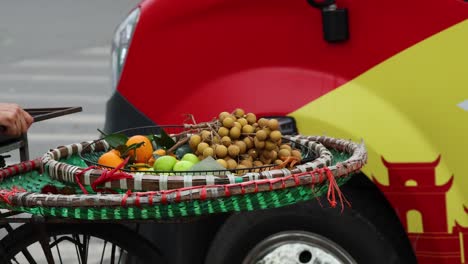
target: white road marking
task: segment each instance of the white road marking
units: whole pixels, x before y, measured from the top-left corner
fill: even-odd
[[[468,111],[468,99],[458,104],[459,107],[466,111]]]
[[[109,84],[110,80],[108,76],[90,75],[63,75],[31,74],[0,74],[0,81],[25,81],[48,82],[57,82],[80,83],[85,83],[92,84],[90,83],[99,84]]]
[[[81,133],[77,134],[69,133],[34,133],[35,132],[28,133],[28,140],[29,144],[34,144],[40,142],[55,142],[60,141],[67,142],[66,144],[78,143],[83,141],[87,141],[99,138],[99,134],[96,130],[97,133],[93,133],[85,134]]]
[[[94,47],[81,50],[79,53],[83,55],[87,55],[104,56],[110,56],[111,51],[111,47],[109,46],[102,46],[100,47]]]
[[[25,60],[12,64],[12,67],[17,68],[57,68],[61,69],[66,68],[79,68],[106,69],[110,67],[110,62],[106,60]]]
[[[98,103],[105,103],[108,98],[107,96],[91,95],[80,95],[72,94],[74,95],[66,94],[54,94],[52,95],[48,94],[26,93],[28,94],[10,93],[2,93],[1,98],[2,100],[14,102],[13,101],[45,101],[52,99],[55,101],[74,102]],[[107,89],[103,88],[102,90],[107,92]]]
[[[44,121],[48,123],[59,124],[65,123],[80,124],[103,124],[105,120],[105,116],[104,115],[96,114],[83,114],[77,113],[71,115],[60,117],[53,118],[46,121]]]

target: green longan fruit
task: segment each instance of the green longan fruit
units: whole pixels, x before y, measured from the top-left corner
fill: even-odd
[[[236,141],[235,144],[236,145],[238,146],[240,150],[240,154],[242,154],[246,153],[247,149],[247,146],[245,142],[240,140],[238,141]]]
[[[222,123],[224,127],[228,128],[229,129],[233,127],[234,126],[234,122],[235,122],[232,117],[226,117],[223,121]]]
[[[233,114],[236,118],[240,118],[244,116],[245,115],[245,111],[243,109],[239,108],[238,108],[234,110]]]
[[[192,150],[196,150],[198,145],[200,144],[201,140],[201,139],[200,135],[194,134],[196,135],[192,135],[189,140],[189,146],[190,146]]]
[[[248,151],[248,155],[254,160],[258,158],[258,151],[255,149],[249,149]]]
[[[238,122],[236,122],[238,121],[234,122],[234,127],[238,127],[241,131],[242,128],[242,125]]]
[[[222,136],[221,142],[223,145],[227,147],[231,145],[231,138],[228,136],[224,136],[223,138]]]
[[[217,144],[219,144],[221,142],[221,138],[218,136],[214,136],[212,139],[212,143]]]
[[[259,126],[259,127],[263,128],[268,126],[268,119],[264,118],[260,118],[257,122]]]
[[[298,150],[292,150],[291,153],[292,156],[297,158],[302,159],[302,156],[300,151]]]
[[[201,137],[204,142],[208,142],[211,141],[211,132],[207,130],[203,130],[200,134],[201,134]]]
[[[223,121],[226,117],[230,116],[230,113],[226,112],[221,112],[219,115],[219,121],[222,122],[223,122]]]
[[[262,130],[257,131],[256,133],[256,137],[259,141],[263,141],[267,139],[267,135],[266,131],[262,129]]]
[[[203,158],[208,158],[206,157],[212,156],[214,155],[214,151],[213,148],[209,147],[208,147],[204,149],[203,152]]]
[[[270,160],[275,160],[277,157],[277,152],[273,150],[267,151],[265,150],[262,154],[263,157]]]
[[[263,164],[267,165],[271,164],[272,160],[267,158],[263,155],[260,156],[260,160],[261,162],[262,160]]]
[[[271,140],[274,142],[279,142],[277,141],[281,140],[282,135],[280,131],[276,130],[274,131],[272,131],[269,136],[270,137],[270,141]]]
[[[291,152],[287,149],[280,149],[278,153],[278,157],[281,158],[286,158],[290,156],[291,156]]]
[[[264,165],[262,161],[258,160],[257,160],[253,162],[253,166],[256,167],[260,167]]]
[[[228,148],[228,152],[230,157],[234,158],[238,156],[240,152],[240,150],[238,146],[236,145],[230,145]]]
[[[257,139],[259,138],[255,137],[254,140],[254,142],[255,148],[259,149],[263,149],[265,146],[265,141],[261,141]]]
[[[246,168],[250,168],[254,166],[253,165],[252,161],[248,160],[242,160],[240,163],[240,165],[244,165]]]
[[[276,159],[274,162],[275,165],[279,165],[283,163],[283,161],[279,159]]]
[[[227,164],[227,168],[230,169],[234,169],[236,168],[238,164],[237,163],[234,159],[230,159],[226,160]]]
[[[252,158],[249,154],[243,154],[242,157],[243,160],[249,160],[247,161],[253,162],[254,158],[253,160],[253,156]]]
[[[270,150],[270,155],[272,160],[276,160],[278,157],[278,152],[276,150],[272,150],[271,152]]]
[[[225,168],[229,167],[228,166],[227,162],[223,159],[217,159],[216,161],[222,166]]]
[[[272,119],[268,120],[268,126],[272,131],[280,129],[279,128],[279,123],[277,119]]]
[[[222,145],[216,145],[215,148],[215,154],[217,158],[223,158],[227,156],[228,150],[226,146]]]
[[[269,150],[274,150],[278,147],[277,146],[273,141],[269,140],[268,140],[266,141],[265,142],[265,150],[271,151]]]
[[[235,169],[239,171],[236,172],[240,174],[248,172],[248,167],[244,166],[246,165],[238,164],[240,165],[237,165]]]
[[[247,124],[248,125],[244,125],[242,128],[242,133],[254,133],[255,130],[254,129],[251,125]]]
[[[282,144],[282,137],[276,142],[278,147],[279,146]]]
[[[253,124],[257,122],[257,119],[255,114],[251,113],[247,113],[245,119],[246,117],[247,122],[252,125]]]
[[[254,141],[252,137],[245,137],[243,140],[246,145],[247,149],[252,149],[254,146]]]
[[[242,127],[248,124],[248,122],[245,118],[241,117],[243,118],[239,118],[238,117],[237,122],[241,124]]]
[[[224,137],[224,136],[228,136],[229,134],[229,129],[225,127],[220,127],[218,130],[218,132],[219,136]]]
[[[197,151],[200,153],[203,153],[205,149],[209,147],[208,143],[204,142],[200,142],[202,143],[199,143],[197,147]]]
[[[282,144],[281,146],[280,144],[280,149],[286,149],[290,151],[292,150],[291,146],[287,144]]]
[[[229,135],[231,138],[232,139],[238,139],[240,137],[241,133],[240,128],[236,127],[232,127],[229,133]]]

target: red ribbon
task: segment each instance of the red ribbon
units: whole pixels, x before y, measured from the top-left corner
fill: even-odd
[[[15,195],[17,193],[21,192],[25,192],[25,190],[24,189],[20,189],[16,187],[14,187],[10,190],[0,190],[0,199],[4,201],[6,203],[10,205],[12,205],[12,204],[10,200],[10,196]]]
[[[81,171],[76,174],[75,175],[75,182],[77,183],[84,194],[88,194],[88,192],[83,185],[80,180],[80,177],[86,173],[84,172],[86,172],[93,169],[98,168],[95,166],[91,166]]]
[[[127,190],[127,191],[123,197],[121,201],[121,206],[123,206],[123,208],[126,204],[127,198],[132,194],[131,190]]]
[[[350,207],[352,206],[351,205],[344,196],[339,187],[336,181],[332,172],[328,167],[325,167],[319,170],[321,170],[320,174],[323,170],[325,172],[329,182],[329,185],[327,194],[327,198],[331,206],[331,207],[335,208],[337,204],[336,199],[335,192],[339,194],[338,195],[341,205],[341,209],[342,208],[341,212],[343,212],[344,208],[344,201]]]
[[[129,174],[124,172],[120,172],[119,170],[126,165],[130,157],[127,157],[123,162],[116,167],[110,171],[104,170],[101,174],[91,185],[92,189],[96,192],[101,192],[107,190],[105,189],[98,189],[97,186],[104,183],[123,179],[131,179],[134,177],[133,176]]]

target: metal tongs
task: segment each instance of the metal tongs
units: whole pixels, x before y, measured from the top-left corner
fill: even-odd
[[[3,153],[18,149],[20,150],[20,157],[21,161],[25,161],[29,159],[27,136],[26,133],[21,136],[17,138],[12,137],[2,136],[1,133],[5,131],[6,128],[4,126],[0,126],[0,154]],[[25,108],[24,110],[30,114],[33,118],[33,123],[57,117],[82,111],[82,107],[57,107],[55,108]],[[0,160],[2,157],[0,155]]]

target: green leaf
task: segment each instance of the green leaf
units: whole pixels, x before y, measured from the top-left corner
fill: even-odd
[[[127,151],[128,147],[125,145],[120,145],[114,148],[119,151],[120,153],[124,153]]]
[[[128,138],[126,135],[119,133],[114,134],[106,135],[104,138],[109,144],[112,148],[117,148],[122,145],[125,145],[128,140]]]
[[[141,143],[135,143],[128,146],[126,148],[124,152],[120,152],[122,153],[121,156],[124,157],[127,155],[130,150],[135,150],[144,144],[144,142],[139,142]]]
[[[162,147],[163,148],[168,149],[175,145],[176,143],[165,131],[161,129],[161,131],[160,135],[154,135],[153,138],[156,143],[158,147]]]

